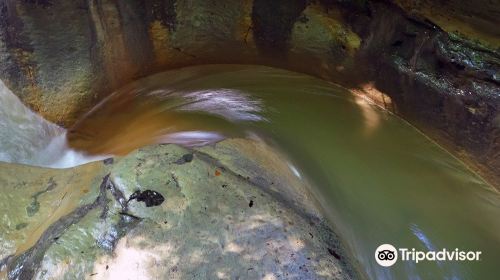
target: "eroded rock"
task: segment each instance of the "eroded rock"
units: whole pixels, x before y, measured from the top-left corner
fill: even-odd
[[[303,72],[356,89],[371,85],[390,100],[390,110],[406,119],[473,166],[496,186],[500,180],[499,143],[499,70],[500,61],[498,32],[493,27],[497,26],[498,5],[489,0],[480,0],[479,4],[469,1],[408,1],[404,0],[382,1],[267,1],[252,0],[230,1],[159,1],[151,0],[140,2],[90,1],[20,1],[7,0],[0,3],[0,79],[34,110],[51,121],[68,126],[103,98],[128,82],[159,71],[195,64],[219,63],[262,64]]]
[[[143,148],[115,161],[113,165],[105,165],[101,162],[73,169],[57,171],[68,176],[84,167],[93,179],[86,182],[89,190],[71,212],[49,223],[37,241],[23,252],[15,249],[21,245],[4,238],[0,240],[2,247],[12,246],[11,257],[4,257],[3,274],[7,273],[12,280],[27,277],[37,279],[119,279],[223,279],[250,278],[349,279],[356,276],[346,255],[336,236],[328,226],[306,194],[295,191],[297,181],[289,170],[272,164],[278,157],[272,157],[266,162],[258,157],[248,158],[246,153],[271,153],[265,146],[249,140],[228,140],[211,147],[190,151],[174,145],[160,145]],[[154,193],[161,194],[164,201],[155,196],[154,206],[130,201],[126,197],[140,198]],[[41,201],[38,219],[59,211],[58,204],[46,204]],[[65,176],[52,176],[56,187],[46,192],[58,193]],[[178,164],[178,160],[187,154],[193,154],[189,164]],[[31,167],[4,165],[3,170],[24,168],[31,171]],[[24,208],[32,202],[32,196],[20,201]],[[35,184],[32,188],[46,190],[48,186]],[[29,225],[22,229],[28,233],[33,230]]]

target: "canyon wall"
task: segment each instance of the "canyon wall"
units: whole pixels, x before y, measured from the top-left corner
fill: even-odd
[[[151,0],[137,1],[87,0],[70,1],[54,0],[0,0],[0,79],[29,106],[46,118],[64,126],[70,126],[74,120],[102,98],[127,82],[160,71],[194,64],[223,63],[264,64],[311,74],[352,88],[354,92],[367,95],[376,102],[406,119],[480,170],[491,181],[500,182],[500,78],[498,72],[500,67],[499,6],[489,0],[483,0],[466,3],[459,1],[415,1],[399,0],[387,1],[283,0],[267,1],[263,0],[217,1],[193,0]]]

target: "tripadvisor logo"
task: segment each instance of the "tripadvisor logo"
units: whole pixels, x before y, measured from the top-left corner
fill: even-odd
[[[380,266],[389,267],[396,263],[399,255],[400,261],[412,261],[416,263],[423,261],[479,261],[480,259],[481,251],[462,251],[457,248],[452,250],[443,249],[439,251],[418,251],[413,248],[411,250],[407,248],[402,248],[396,249],[392,244],[381,244],[375,251],[375,259]]]
[[[391,266],[395,264],[398,258],[398,253],[395,247],[389,244],[382,244],[376,249],[375,254],[375,258],[378,264],[382,266],[387,267]]]

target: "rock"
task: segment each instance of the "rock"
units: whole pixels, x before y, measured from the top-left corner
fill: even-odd
[[[372,82],[361,82],[365,86],[371,83],[375,89],[388,97],[392,105],[390,109],[410,122],[477,170],[493,185],[500,185],[500,160],[496,151],[500,150],[498,125],[497,120],[500,110],[500,92],[497,74],[500,69],[500,54],[497,49],[485,46],[481,41],[475,41],[461,34],[447,32],[431,21],[415,17],[412,11],[405,12],[396,6],[374,2],[370,7],[370,14],[352,14],[350,21],[353,29],[364,41],[358,53],[366,63],[366,67],[361,69]]]
[[[430,21],[446,31],[446,32],[458,34],[488,46],[492,49],[496,49],[500,48],[500,32],[497,27],[498,25],[498,2],[486,0],[466,1],[455,0],[445,1],[432,1],[426,0],[422,1],[400,0],[392,0],[396,4],[412,15]]]
[[[12,164],[0,163],[0,184],[2,188],[0,195],[0,211],[1,215],[0,224],[0,261],[16,254],[20,254],[32,247],[49,226],[78,207],[94,200],[99,191],[91,186],[97,182],[97,177],[104,175],[102,169],[101,164],[93,163],[69,170],[61,170],[30,167]]]
[[[356,89],[370,85],[391,100],[391,110],[406,119],[473,166],[495,185],[500,181],[500,162],[498,158],[499,82],[500,57],[497,24],[498,6],[489,0],[471,1],[408,1],[404,0],[382,1],[272,1],[251,0],[231,1],[165,1],[151,0],[138,2],[94,1],[20,1],[7,0],[0,3],[0,77],[27,105],[51,121],[68,127],[104,97],[131,80],[164,70],[195,64],[219,63],[262,64],[307,73]]]
[[[138,190],[133,193],[130,197],[128,201],[130,202],[130,201],[135,199],[139,202],[144,202],[147,208],[148,207],[157,206],[162,204],[165,200],[163,196],[159,193],[155,191],[149,190],[142,191]]]
[[[13,210],[25,208],[33,202],[33,197],[21,198],[30,190],[43,189],[47,192],[36,196],[40,203],[37,220],[49,221],[34,241],[23,250],[19,250],[21,242],[12,242],[10,237],[0,239],[0,246],[13,249],[2,257],[2,273],[8,273],[10,279],[75,279],[212,279],[259,278],[272,279],[285,278],[308,279],[350,279],[356,277],[350,259],[334,234],[306,194],[302,185],[302,192],[293,191],[299,182],[288,168],[274,165],[280,155],[272,155],[270,149],[262,144],[247,140],[231,139],[211,147],[189,150],[173,145],[159,145],[142,148],[123,158],[115,158],[114,165],[106,165],[101,162],[66,170],[52,170],[4,164],[0,170],[4,173],[15,171],[19,174],[31,174],[31,179],[21,190],[13,181],[5,182],[20,199]],[[67,192],[62,186],[71,183],[73,188],[70,197],[75,200],[72,208],[67,207],[65,215],[52,215],[61,211],[60,200],[53,199]],[[23,219],[15,222],[1,222],[0,226],[11,232],[15,231],[15,224],[28,223],[21,230],[28,236],[34,228],[27,214],[22,214]],[[160,193],[164,201],[154,200],[155,207],[125,199],[152,195]],[[89,191],[84,193],[67,178],[93,178],[79,181]],[[258,156],[248,158],[248,153],[265,153],[269,156],[267,160]],[[189,164],[178,164],[178,160],[191,153]],[[11,219],[15,216],[7,206],[1,211]],[[36,183],[50,175],[52,179],[48,185]],[[45,203],[45,197],[50,195],[53,203]],[[219,176],[215,176],[215,170],[219,170]],[[227,153],[234,150],[243,152]]]

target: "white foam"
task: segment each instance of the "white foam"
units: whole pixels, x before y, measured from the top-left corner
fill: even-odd
[[[104,158],[106,156],[87,156],[69,148],[67,144],[65,129],[60,127],[53,123],[49,122],[33,112],[28,108],[6,87],[4,83],[0,79],[0,161],[56,168],[65,168],[79,165]]]
[[[162,136],[157,139],[158,143],[164,143],[177,144],[191,147],[202,146],[220,141],[225,138],[221,135],[215,132],[199,131],[186,131],[182,132],[173,133]]]
[[[95,161],[102,160],[111,156],[107,155],[91,156],[82,153],[68,147],[66,135],[66,131],[64,133],[53,138],[47,146],[33,159],[34,165],[44,166],[54,168],[68,168],[76,166]]]

